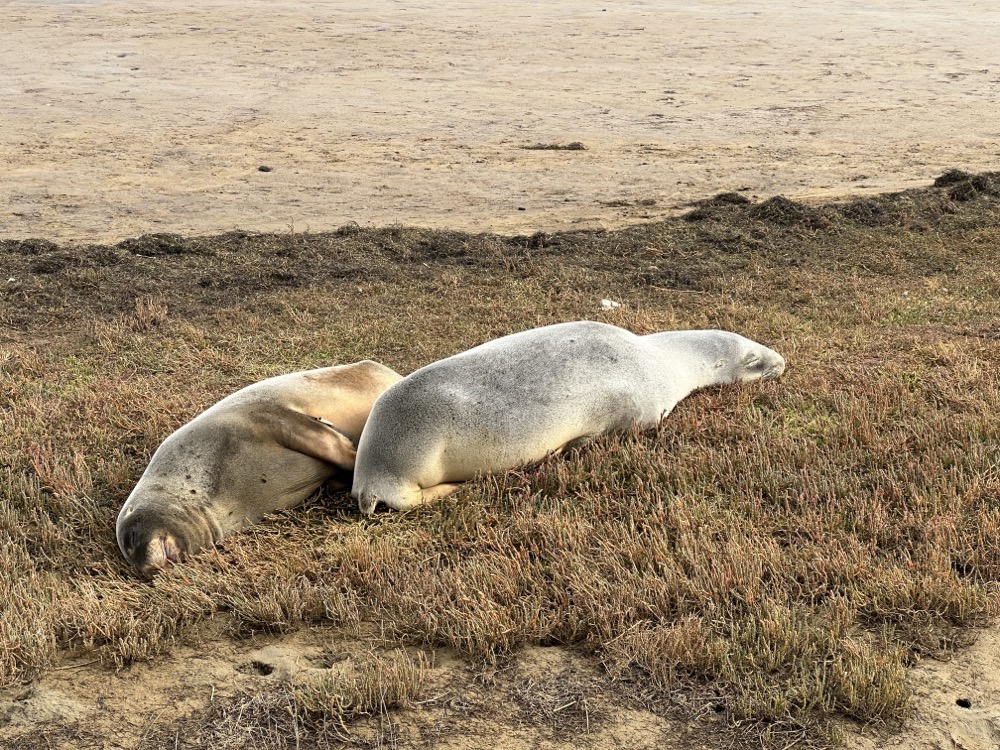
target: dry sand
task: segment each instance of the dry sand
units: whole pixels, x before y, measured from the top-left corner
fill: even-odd
[[[363,225],[400,223],[506,233],[618,224],[673,213],[686,202],[722,191],[809,198],[921,186],[947,168],[996,169],[1000,163],[1000,9],[993,0],[813,0],[594,2],[571,0],[304,2],[168,1],[0,2],[0,238],[107,241],[147,232],[211,233],[228,230],[326,230],[354,221]],[[532,151],[523,146],[583,142],[587,151]]]
[[[921,186],[949,167],[979,171],[1000,169],[1000,6],[990,0],[736,1],[599,3],[506,1],[489,3],[371,0],[362,11],[347,3],[282,1],[0,2],[0,238],[111,241],[146,232],[211,233],[228,230],[326,230],[354,221],[363,224],[403,223],[477,231],[521,232],[614,225],[672,214],[692,200],[725,190],[810,199]],[[157,671],[149,696],[194,680],[210,696],[251,680],[236,667],[251,657],[224,646],[221,656],[179,652],[175,666],[138,667],[117,681],[89,665],[50,673],[35,686],[2,695],[6,723],[94,721],[100,706],[130,700],[139,728],[167,713],[172,720],[195,706],[158,699],[142,706],[141,680]],[[917,698],[914,721],[905,733],[884,742],[891,748],[994,748],[1000,745],[1000,635],[993,629],[951,663],[926,662],[912,673]],[[612,721],[602,747],[624,743],[614,732],[647,725],[653,738],[630,744],[656,746],[667,729],[647,715]],[[526,150],[524,146],[577,142],[587,150]],[[300,634],[278,648],[303,648]]]
[[[851,750],[997,750],[1000,746],[1000,628],[995,627],[982,633],[975,645],[960,652],[950,661],[926,660],[910,673],[910,681],[914,695],[914,713],[904,731],[876,740],[874,736],[852,737]]]
[[[32,748],[100,748],[108,750],[213,746],[205,726],[206,713],[241,695],[252,696],[282,683],[300,683],[321,675],[350,677],[354,661],[370,648],[370,643],[349,637],[334,641],[330,628],[306,629],[287,636],[259,636],[238,644],[218,629],[216,645],[206,646],[181,645],[153,664],[137,664],[114,679],[85,661],[69,662],[26,687],[0,692],[0,748],[20,746],[29,738]],[[469,750],[495,746],[517,750],[562,750],[618,748],[633,750],[710,750],[703,742],[684,738],[684,729],[650,711],[622,706],[609,696],[593,661],[565,649],[536,647],[524,649],[516,665],[490,686],[473,683],[464,664],[439,651],[429,667],[427,697],[417,710],[394,710],[387,719],[363,721],[352,726],[353,746]],[[295,738],[287,736],[287,747],[297,747]],[[235,716],[241,708],[228,709]],[[313,747],[306,738],[303,747]]]
[[[137,664],[112,679],[109,670],[87,659],[71,658],[28,685],[0,691],[0,748],[15,747],[29,735],[38,748],[145,748],[155,738],[154,746],[193,746],[199,741],[207,712],[242,695],[252,696],[282,681],[298,682],[311,676],[350,669],[353,660],[380,641],[324,628],[305,628],[289,635],[264,635],[236,642],[221,628],[210,623],[198,632],[199,645],[182,644],[151,664]],[[705,726],[687,726],[679,721],[619,703],[610,695],[594,661],[564,648],[523,648],[511,670],[490,687],[471,681],[465,663],[440,650],[431,659],[429,696],[418,710],[391,713],[395,743],[387,742],[387,728],[379,720],[352,728],[359,745],[469,749],[498,745],[516,750],[540,747],[553,750],[629,748],[635,750],[703,750],[721,746]],[[1000,745],[1000,632],[995,628],[982,633],[977,643],[946,662],[927,660],[910,674],[915,696],[915,711],[905,730],[887,735],[884,728],[869,728],[863,733],[848,725],[848,750],[996,750]],[[561,717],[554,710],[576,701],[574,713]]]

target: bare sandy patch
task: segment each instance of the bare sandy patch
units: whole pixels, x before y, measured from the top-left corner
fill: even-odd
[[[964,750],[992,750],[1000,746],[1000,707],[997,703],[997,696],[1000,692],[1000,628],[994,627],[981,633],[973,646],[959,652],[949,661],[926,660],[911,671],[909,680],[914,696],[914,713],[904,732],[878,738],[853,736],[849,746],[855,750],[921,750],[925,748],[954,748]]]
[[[351,675],[354,663],[378,648],[377,639],[334,633],[328,628],[308,628],[286,635],[260,635],[233,642],[219,623],[207,623],[198,634],[201,644],[182,644],[154,664],[136,664],[114,677],[91,662],[71,659],[28,686],[0,692],[0,742],[9,741],[30,748],[104,748],[252,746],[253,734],[242,737],[251,744],[239,745],[243,716],[259,710],[262,697],[315,681]],[[707,745],[689,738],[684,726],[653,712],[619,704],[603,685],[596,664],[566,648],[527,648],[514,666],[485,682],[475,678],[466,661],[440,650],[430,657],[426,671],[426,697],[413,705],[341,728],[343,744],[311,738],[305,728],[277,717],[271,724],[273,732],[287,731],[283,746],[298,747],[298,731],[307,747],[350,746],[422,747],[461,750],[486,746],[503,737],[504,747],[561,749],[627,747],[640,749],[671,748],[699,750]]]

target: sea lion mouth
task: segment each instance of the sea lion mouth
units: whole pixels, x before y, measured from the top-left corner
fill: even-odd
[[[142,575],[149,577],[159,571],[185,560],[200,549],[212,546],[215,542],[214,530],[206,523],[197,523],[195,518],[179,519],[161,510],[140,509],[123,513],[120,519],[117,534],[120,548],[124,556]]]
[[[137,566],[142,574],[147,577],[151,577],[157,572],[165,569],[176,563],[183,562],[186,557],[184,550],[171,533],[163,533],[156,536],[148,542],[145,549],[144,562]]]
[[[786,368],[786,364],[784,359],[778,355],[777,359],[771,367],[763,374],[762,379],[766,380],[775,379],[782,376]]]

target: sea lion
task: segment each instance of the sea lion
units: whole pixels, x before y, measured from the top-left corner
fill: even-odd
[[[355,448],[375,399],[402,376],[377,362],[367,361],[281,375],[247,386],[209,408],[163,440],[117,517],[117,540],[125,558],[147,575],[217,542],[276,510],[296,506],[332,477],[342,487],[349,486],[348,474],[354,467]]]
[[[389,388],[375,403],[358,448],[352,491],[363,513],[372,514],[379,501],[397,510],[409,509],[455,491],[459,483],[482,473],[501,471],[541,460],[546,455],[609,432],[656,425],[682,399],[696,389],[710,385],[779,377],[786,365],[779,353],[737,334],[718,330],[664,332],[641,336],[605,323],[580,321],[553,325],[502,337],[419,369]]]

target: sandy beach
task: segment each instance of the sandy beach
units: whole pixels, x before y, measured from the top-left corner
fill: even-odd
[[[674,214],[692,200],[723,191],[813,199],[922,186],[945,169],[994,170],[1000,165],[1000,8],[989,2],[950,3],[934,0],[800,2],[670,1],[588,4],[576,0],[434,3],[375,0],[362,9],[338,2],[106,2],[0,2],[5,41],[0,50],[0,237],[108,242],[151,231],[202,234],[231,230],[321,231],[352,222],[364,225],[406,224],[509,233],[618,225]],[[577,142],[586,150],[528,149]]]

